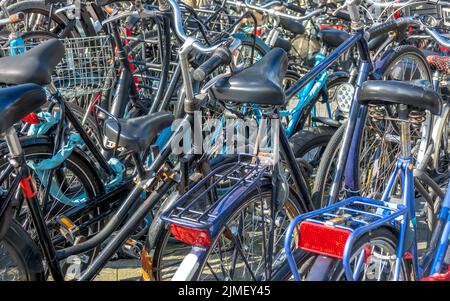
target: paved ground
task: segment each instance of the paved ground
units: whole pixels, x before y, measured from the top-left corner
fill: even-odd
[[[132,259],[120,259],[122,260],[117,260],[109,262],[109,263],[95,279],[97,281],[139,281],[141,276],[140,261]]]

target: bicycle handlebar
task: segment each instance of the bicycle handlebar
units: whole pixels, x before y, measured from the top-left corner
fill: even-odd
[[[245,2],[237,1],[238,2],[232,1],[227,1],[227,3],[231,4],[239,8],[246,8],[254,10],[260,12],[265,13],[269,15],[297,21],[302,21],[307,20],[324,12],[324,8],[317,9],[303,16],[297,16],[291,15],[272,9],[267,8],[270,4],[271,6],[279,4],[284,6],[290,8],[281,2],[273,1],[268,4],[264,6],[257,6],[250,3],[249,0],[245,0]],[[295,5],[296,9],[300,9],[305,12],[307,11],[296,6]]]

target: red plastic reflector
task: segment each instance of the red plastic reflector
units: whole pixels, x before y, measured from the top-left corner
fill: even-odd
[[[211,245],[211,239],[207,230],[191,228],[179,225],[174,224],[170,224],[170,229],[172,234],[175,238],[188,244],[198,246],[207,247]]]
[[[23,179],[20,181],[20,185],[22,189],[24,196],[28,199],[30,199],[36,195],[36,190],[34,182],[30,175],[27,178]]]
[[[450,281],[450,266],[446,273],[438,274],[438,273],[421,279],[421,281]]]
[[[29,114],[23,118],[22,117],[22,121],[23,121],[30,124],[39,124],[40,122],[39,118],[38,118],[37,114],[36,114],[32,112],[32,113]]]
[[[343,256],[345,244],[351,232],[348,230],[327,226],[322,224],[305,221],[300,224],[300,231],[298,247],[306,251],[341,259]]]

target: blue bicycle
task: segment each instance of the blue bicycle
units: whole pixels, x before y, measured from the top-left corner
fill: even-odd
[[[410,129],[411,113],[428,110],[432,115],[440,115],[442,108],[442,99],[434,90],[421,86],[392,81],[369,81],[362,85],[358,99],[361,105],[378,104],[397,104],[400,126],[401,154],[389,179],[387,186],[380,199],[374,199],[354,196],[319,210],[298,216],[290,224],[285,236],[285,247],[290,273],[280,272],[278,276],[285,279],[292,275],[295,280],[407,280],[419,280],[425,276],[440,273],[445,270],[450,262],[448,251],[450,227],[449,209],[450,203],[450,192],[448,191],[442,203],[437,224],[430,243],[419,264],[417,224],[415,205],[415,183],[413,174],[415,161],[411,151]],[[296,244],[299,248],[293,251],[292,245]],[[315,255],[311,261],[311,254]]]

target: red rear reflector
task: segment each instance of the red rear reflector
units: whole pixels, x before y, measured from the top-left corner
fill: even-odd
[[[324,24],[320,25],[320,30],[328,29],[332,29],[343,30],[343,25],[339,24],[337,25],[333,25]]]
[[[22,189],[24,196],[28,199],[30,199],[36,195],[36,190],[34,182],[30,175],[27,178],[23,179],[20,180],[20,185]]]
[[[30,124],[39,124],[40,122],[38,117],[37,114],[36,114],[32,112],[32,113],[29,114],[23,118],[22,117],[22,121],[23,121]]]
[[[345,244],[351,232],[348,230],[327,226],[322,224],[305,221],[300,224],[300,235],[298,245],[299,248],[310,252],[341,259],[343,256]]]
[[[196,229],[174,224],[170,224],[170,229],[173,236],[179,240],[191,245],[206,247],[211,246],[211,239],[207,230],[201,229]]]
[[[435,274],[421,279],[421,281],[450,281],[450,266],[449,268],[447,271],[447,272],[440,274]]]

